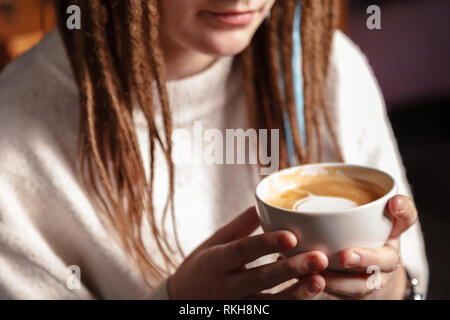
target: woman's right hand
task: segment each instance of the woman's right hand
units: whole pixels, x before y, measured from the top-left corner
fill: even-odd
[[[276,231],[248,237],[259,225],[259,220],[255,208],[250,208],[230,223],[220,229],[191,254],[171,277],[168,282],[169,295],[174,299],[311,299],[322,291],[325,286],[325,279],[318,273],[326,269],[328,262],[326,255],[318,251],[313,251],[297,255],[268,264],[249,269],[245,268],[246,264],[268,254],[277,253],[296,246],[297,240],[294,234],[288,231]],[[289,280],[298,278],[299,281],[280,292],[273,294],[261,293],[262,290],[269,289]]]

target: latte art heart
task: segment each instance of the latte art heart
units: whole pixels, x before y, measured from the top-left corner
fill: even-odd
[[[336,172],[332,172],[314,175],[298,174],[280,176],[272,182],[271,191],[265,199],[269,204],[282,208],[299,212],[315,212],[313,213],[344,211],[353,208],[372,202],[382,197],[385,191],[377,185],[368,181],[352,177]]]
[[[317,212],[315,213],[325,212],[329,212],[335,210],[345,210],[353,208],[358,206],[358,204],[349,199],[341,198],[339,197],[321,196],[310,195],[308,198],[301,199],[294,204],[292,210],[296,211]]]

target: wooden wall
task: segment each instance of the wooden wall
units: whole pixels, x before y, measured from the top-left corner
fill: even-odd
[[[46,32],[53,28],[55,24],[55,18],[52,5],[52,0],[0,0],[0,68],[6,64],[9,60],[18,56],[38,42]]]

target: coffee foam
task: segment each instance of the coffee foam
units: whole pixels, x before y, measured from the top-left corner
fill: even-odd
[[[275,177],[270,181],[269,186],[270,190],[264,200],[271,205],[294,211],[317,212],[341,211],[365,204],[376,200],[385,194],[385,190],[373,183],[347,175],[344,171],[339,170],[336,168],[321,168],[321,170],[316,172],[304,172],[300,170],[288,171]]]
[[[358,204],[348,199],[336,197],[322,196],[310,195],[309,197],[302,199],[298,201],[294,204],[292,209],[299,212],[303,211],[320,213],[321,212],[329,212],[335,210],[345,210],[353,208],[358,206]]]

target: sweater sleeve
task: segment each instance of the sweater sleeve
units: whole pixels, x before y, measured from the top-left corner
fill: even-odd
[[[335,110],[337,118],[339,137],[345,161],[351,163],[375,167],[390,173],[396,180],[398,184],[398,193],[412,197],[412,195],[398,149],[395,137],[388,119],[382,95],[372,71],[365,57],[351,41],[342,34],[338,32],[335,39],[333,55],[332,72],[332,79],[338,87],[334,92],[333,102],[337,106]],[[425,295],[428,283],[428,266],[425,251],[424,242],[419,221],[401,235],[401,251],[400,256],[405,267],[411,275],[419,280],[417,291]]]
[[[61,40],[57,32],[53,31],[46,36],[41,43],[8,65],[0,74],[0,299],[144,299],[154,296],[163,299],[165,292],[163,284],[152,294],[138,270],[116,240],[100,221],[98,213],[99,207],[82,185],[78,165],[77,141],[78,134],[79,104],[76,86]]]
[[[152,292],[144,283],[138,272],[116,242],[103,227],[96,215],[89,199],[80,188],[78,181],[64,165],[62,158],[56,150],[45,149],[41,153],[30,149],[23,143],[29,139],[13,138],[0,140],[0,149],[6,152],[0,156],[0,299],[168,299],[165,280]],[[2,126],[0,133],[8,126]]]
[[[43,142],[48,135],[43,134],[37,121],[25,113],[20,118],[15,114],[21,107],[6,95],[3,95],[4,99],[0,107],[0,299],[94,299],[94,294],[81,282],[79,287],[73,280],[78,276],[72,273],[73,265],[82,266],[81,259],[75,258],[78,254],[77,243],[80,243],[73,232],[76,226],[66,218],[72,212],[64,195],[68,188],[59,191],[57,183],[65,178],[58,174],[63,166],[60,158],[55,157],[56,152]],[[87,268],[82,267],[81,274],[83,275]]]
[[[37,130],[33,138],[9,134],[9,139],[0,139],[0,149],[4,151],[0,157],[0,299],[146,299],[166,299],[165,282],[152,292],[145,285],[140,275],[116,242],[101,224],[95,212],[96,208],[82,189],[72,170],[67,166],[63,156],[58,149],[48,147],[57,143],[52,138]],[[39,145],[39,148],[29,148],[28,143]],[[0,136],[8,126],[0,127]]]
[[[46,242],[29,221],[22,215],[20,207],[8,206],[8,210],[14,210],[13,214],[5,214],[5,207],[3,202],[0,206],[0,299],[90,299],[95,298],[81,282],[79,287],[70,285],[70,277],[74,277],[68,267],[52,249],[50,245]],[[1,196],[2,200],[11,195],[1,189]],[[9,198],[10,203],[15,200]]]

